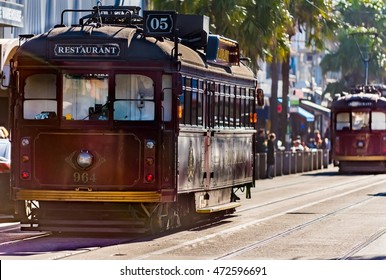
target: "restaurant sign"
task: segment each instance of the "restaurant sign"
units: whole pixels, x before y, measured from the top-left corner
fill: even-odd
[[[120,48],[119,44],[110,44],[55,44],[54,53],[56,57],[113,57],[118,57],[120,54]]]

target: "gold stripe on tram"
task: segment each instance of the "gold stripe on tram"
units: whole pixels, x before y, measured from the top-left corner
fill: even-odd
[[[338,161],[386,161],[386,156],[360,156],[356,155],[354,156],[335,156],[334,159]]]
[[[50,201],[78,201],[101,202],[160,202],[161,198],[161,194],[160,193],[148,191],[148,192],[131,192],[113,191],[115,192],[107,191],[92,191],[94,192],[86,191],[65,191],[43,190],[18,190],[16,193],[16,199],[21,200],[27,200]]]

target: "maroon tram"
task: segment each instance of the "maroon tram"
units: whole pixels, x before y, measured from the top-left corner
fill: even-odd
[[[238,42],[208,33],[208,17],[177,14],[173,12],[144,11],[143,19],[139,14],[140,8],[128,6],[97,6],[89,10],[65,10],[62,14],[62,22],[46,33],[36,36],[23,36],[26,42],[20,46],[11,63],[13,88],[11,96],[12,136],[11,186],[23,229],[60,231],[95,230],[140,231],[145,229],[165,230],[190,222],[193,217],[210,215],[214,213],[231,213],[240,205],[236,190],[247,190],[254,185],[254,166],[253,139],[255,135],[256,107],[263,98],[253,72],[242,62]],[[83,13],[79,23],[68,27],[62,23],[65,13]]]
[[[350,94],[343,95],[333,102],[331,108],[331,125],[332,157],[334,164],[339,166],[340,173],[355,172],[386,172],[386,99],[383,95],[384,87],[380,86],[357,86]]]

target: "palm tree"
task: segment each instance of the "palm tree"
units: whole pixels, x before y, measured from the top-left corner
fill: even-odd
[[[328,85],[327,90],[334,93],[342,90],[347,90],[352,86],[366,81],[366,71],[364,71],[364,60],[368,58],[368,68],[369,80],[372,82],[385,83],[386,78],[385,67],[386,63],[385,44],[385,30],[384,28],[386,16],[385,12],[386,0],[372,0],[368,1],[360,0],[351,0],[349,3],[341,1],[336,7],[341,17],[341,22],[344,28],[340,29],[338,39],[339,47],[334,51],[330,51],[323,59],[321,63],[321,67],[324,73],[331,71],[342,73],[342,80],[333,85]]]
[[[320,0],[314,0],[313,2],[301,0],[287,0],[289,1],[284,1],[287,9],[291,15],[292,19],[288,24],[285,30],[289,40],[291,40],[297,31],[306,33],[306,46],[321,50],[324,46],[324,41],[327,36],[332,36],[335,25],[334,18],[331,13],[332,9],[332,4],[330,1]],[[282,78],[283,82],[282,97],[283,98],[282,111],[280,119],[281,127],[279,135],[284,144],[287,131],[287,125],[289,84],[290,64],[290,50],[287,51],[282,62]]]

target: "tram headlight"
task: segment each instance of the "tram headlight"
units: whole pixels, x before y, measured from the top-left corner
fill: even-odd
[[[147,140],[146,143],[146,147],[149,149],[153,149],[155,146],[155,142],[152,140]]]
[[[93,155],[87,151],[82,150],[78,155],[76,160],[78,165],[82,168],[87,168],[91,166],[93,162]]]
[[[30,138],[22,138],[21,141],[21,145],[24,146],[28,146],[30,142],[29,139]]]
[[[365,145],[364,141],[357,141],[357,147],[359,148],[363,148]]]

